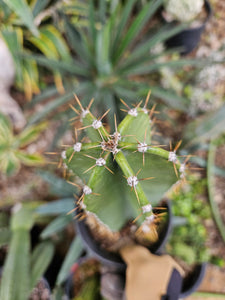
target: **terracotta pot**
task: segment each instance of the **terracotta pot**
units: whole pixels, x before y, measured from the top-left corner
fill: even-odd
[[[201,35],[205,29],[206,24],[210,18],[212,14],[212,9],[209,1],[205,0],[204,3],[207,16],[202,25],[192,28],[190,28],[186,29],[166,40],[165,44],[167,48],[181,48],[180,53],[180,54],[185,55],[189,53],[196,48],[200,40],[201,36]],[[172,26],[176,25],[176,21],[175,23],[174,21]]]

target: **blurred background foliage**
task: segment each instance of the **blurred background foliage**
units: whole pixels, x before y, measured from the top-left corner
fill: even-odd
[[[151,103],[157,103],[158,117],[157,129],[160,133],[154,137],[160,144],[169,144],[170,139],[183,140],[178,153],[182,155],[197,154],[189,159],[191,163],[203,168],[198,174],[202,179],[194,176],[189,178],[187,188],[172,196],[174,214],[179,217],[167,251],[190,263],[208,260],[222,266],[223,260],[211,256],[205,246],[207,235],[204,222],[213,216],[223,238],[225,230],[215,198],[215,174],[225,178],[225,171],[221,165],[216,164],[216,150],[224,144],[225,113],[224,94],[218,98],[218,89],[212,90],[212,86],[204,86],[207,81],[212,83],[212,79],[202,76],[214,73],[209,69],[213,60],[217,60],[219,55],[205,59],[180,57],[176,49],[168,50],[163,46],[167,38],[182,30],[186,25],[171,27],[158,21],[162,0],[150,1],[127,0],[123,1],[84,1],[0,0],[0,35],[5,41],[12,55],[16,68],[16,79],[13,91],[20,95],[20,102],[29,124],[19,133],[14,132],[12,123],[4,116],[0,114],[0,170],[2,182],[0,188],[6,190],[7,181],[17,181],[17,176],[23,176],[20,165],[35,166],[31,171],[43,179],[44,194],[25,197],[21,196],[19,210],[11,211],[11,204],[1,205],[0,220],[0,229],[1,263],[5,269],[0,290],[0,296],[8,300],[14,292],[11,283],[15,281],[15,275],[9,266],[13,265],[24,283],[24,290],[18,284],[18,292],[22,300],[36,284],[38,278],[44,274],[48,277],[53,265],[56,271],[51,283],[56,299],[61,299],[64,292],[62,287],[68,275],[71,266],[83,252],[83,247],[79,237],[74,235],[73,216],[66,214],[75,207],[73,194],[77,192],[76,187],[69,185],[57,168],[60,154],[55,155],[54,164],[42,166],[47,160],[39,150],[30,152],[29,148],[39,139],[48,139],[44,151],[59,151],[60,145],[68,142],[73,143],[71,135],[68,131],[71,125],[69,121],[74,115],[74,111],[68,108],[68,103],[74,103],[74,92],[78,95],[85,107],[91,98],[95,98],[95,111],[99,116],[108,108],[121,119],[123,114],[120,110],[120,98],[124,99],[130,106],[144,98],[151,89]],[[208,190],[210,202],[198,198]],[[46,131],[52,133],[46,137],[41,136]],[[107,120],[112,126],[113,118]],[[203,67],[208,69],[201,73]],[[35,231],[35,241],[32,240]],[[223,57],[218,60],[224,61]]]

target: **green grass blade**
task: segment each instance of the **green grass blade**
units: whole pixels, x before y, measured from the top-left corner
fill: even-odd
[[[13,231],[12,239],[10,245],[8,254],[4,265],[4,269],[1,280],[0,293],[0,299],[9,300],[22,300],[27,299],[29,294],[30,288],[30,276],[29,272],[30,266],[30,253],[29,255],[30,248],[29,231],[22,229]]]
[[[70,269],[73,264],[80,256],[83,250],[83,245],[81,240],[79,236],[76,236],[73,241],[66,256],[59,272],[56,281],[56,285],[61,285],[66,279],[69,274]]]
[[[132,76],[137,75],[142,75],[149,74],[153,72],[157,71],[164,67],[175,68],[180,68],[186,66],[186,67],[193,66],[203,66],[205,62],[206,61],[194,59],[180,59],[178,60],[163,62],[157,62],[155,63],[151,61],[148,63],[137,64],[133,67],[131,66],[123,71],[123,75],[125,76],[132,75]]]
[[[130,16],[133,6],[136,1],[137,0],[130,0],[126,2],[126,4],[123,9],[122,13],[120,17],[120,22],[118,26],[116,36],[114,41],[113,42],[112,49],[113,49],[112,53],[115,54],[116,51],[120,40],[122,36],[124,30],[126,26],[128,20]]]
[[[163,1],[161,0],[154,0],[156,1],[151,1],[146,4],[135,19],[131,25],[123,38],[123,39],[119,45],[118,49],[115,54],[115,58],[114,63],[117,63],[126,49],[134,40],[143,28],[146,23],[150,19],[160,6],[161,5]]]
[[[90,39],[93,45],[95,44],[96,36],[95,18],[95,16],[94,12],[95,14],[94,2],[91,0],[89,0],[89,24],[88,28],[89,34]]]
[[[149,55],[147,56],[150,57],[150,53],[149,53],[152,47],[153,47],[159,43],[161,43],[170,37],[178,33],[183,30],[187,26],[182,24],[182,25],[174,27],[175,28],[169,28],[168,25],[163,26],[163,27],[152,36],[150,38],[146,38],[146,41],[142,44],[141,45],[136,47],[135,49],[131,54],[126,61],[126,63],[128,63],[132,62],[138,58],[139,58],[145,55]]]
[[[53,243],[49,241],[45,241],[37,245],[33,251],[31,258],[31,286],[30,284],[31,289],[34,287],[41,278],[45,272],[53,257],[54,253],[54,247]]]
[[[67,16],[63,16],[65,24],[65,31],[68,42],[72,48],[79,56],[83,63],[89,63],[93,64],[93,58],[84,39],[84,37],[81,31],[82,30],[77,29],[68,19]]]
[[[88,70],[87,70],[77,62],[75,60],[71,63],[66,62],[62,61],[59,61],[55,59],[50,59],[45,57],[41,55],[24,55],[28,60],[29,58],[34,60],[40,65],[53,70],[54,71],[60,71],[60,73],[66,73],[76,75],[78,76],[89,77],[90,74],[89,74]]]
[[[51,237],[51,236],[56,234],[58,232],[63,230],[73,219],[73,215],[71,214],[67,215],[61,215],[55,219],[43,230],[41,234],[41,238],[44,239]]]
[[[33,34],[33,35],[38,36],[38,30],[36,26],[34,25],[34,21],[33,17],[32,12],[29,6],[25,0],[4,0],[4,1],[20,18]]]
[[[211,141],[208,154],[207,171],[207,181],[208,189],[209,201],[212,213],[216,224],[222,238],[225,243],[225,226],[221,217],[219,209],[216,203],[214,198],[215,192],[215,188],[214,181],[215,183],[214,170],[214,165],[216,153],[216,147],[213,143],[213,141]]]

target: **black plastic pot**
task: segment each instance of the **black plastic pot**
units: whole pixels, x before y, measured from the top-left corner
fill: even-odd
[[[192,272],[186,277],[183,280],[182,290],[180,296],[181,300],[182,299],[187,297],[196,291],[200,285],[205,275],[207,264],[208,263],[201,263],[203,264],[196,265]]]
[[[176,48],[181,49],[179,54],[185,55],[189,53],[196,48],[200,40],[202,34],[208,21],[212,14],[212,9],[209,1],[205,0],[204,2],[206,13],[207,11],[207,16],[204,22],[200,26],[192,28],[186,29],[175,35],[167,40],[166,40],[165,44],[167,48]]]
[[[104,264],[108,266],[111,266],[115,268],[119,271],[126,271],[126,265],[119,255],[115,253],[109,252],[102,248],[98,242],[92,237],[90,230],[85,221],[86,220],[76,220],[76,229],[81,237],[87,249],[98,259]],[[164,227],[160,232],[158,241],[156,243],[149,247],[149,249],[152,253],[159,254],[165,245],[170,234],[172,226],[172,221],[171,223],[172,216],[171,209],[169,200],[162,205],[162,206],[167,208],[168,216],[167,221]],[[76,213],[79,213],[78,209]],[[157,210],[154,211],[157,213]]]

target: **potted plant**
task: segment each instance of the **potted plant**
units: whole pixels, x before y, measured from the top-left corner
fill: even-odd
[[[198,44],[200,40],[201,35],[205,28],[206,24],[210,17],[212,13],[210,2],[207,0],[199,0],[195,1],[185,0],[178,1],[174,0],[164,0],[164,9],[162,14],[165,21],[173,25],[177,25],[177,23],[181,23],[185,22],[189,24],[188,28],[184,30],[170,38],[166,42],[166,46],[169,48],[180,48],[180,54],[187,54],[191,52]]]
[[[165,232],[168,232],[168,205],[160,205],[160,201],[165,195],[168,190],[184,177],[186,166],[179,161],[176,153],[178,149],[180,141],[173,150],[164,150],[162,145],[155,146],[153,140],[154,108],[148,109],[149,94],[144,105],[139,104],[134,107],[130,107],[123,101],[127,115],[118,126],[115,117],[115,130],[111,135],[102,123],[108,112],[96,119],[90,111],[91,103],[85,109],[76,96],[76,100],[79,105],[79,109],[71,106],[78,116],[75,121],[75,137],[74,144],[65,148],[61,154],[63,168],[69,182],[79,188],[75,209],[76,213],[76,226],[84,241],[103,263],[112,266],[121,272],[125,270],[126,266],[118,254],[118,249],[131,242],[140,243],[151,249],[152,252],[156,252],[162,244],[161,238],[165,239]],[[77,141],[80,135],[82,140]]]

